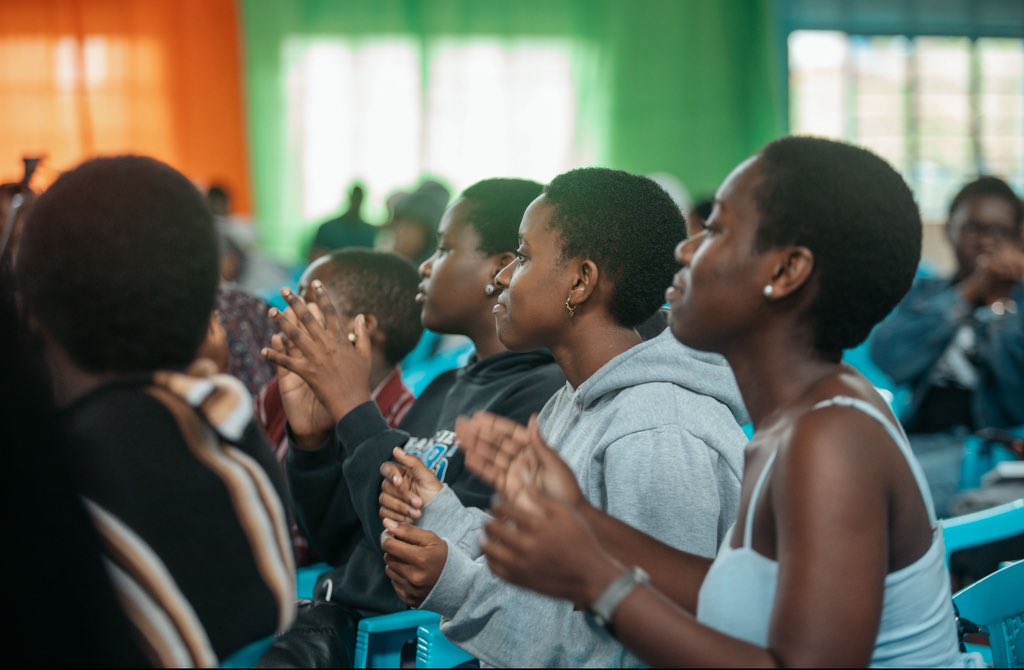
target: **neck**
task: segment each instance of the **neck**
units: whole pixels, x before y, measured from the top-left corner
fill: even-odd
[[[598,319],[577,315],[565,340],[551,347],[552,354],[573,388],[577,388],[602,367],[614,358],[640,343],[642,339],[634,329],[623,326],[608,319]]]
[[[763,333],[755,344],[748,342],[734,350],[723,352],[733,371],[747,410],[756,429],[771,423],[781,411],[794,405],[821,379],[838,371],[841,364],[823,358],[808,345],[799,345],[791,333]]]
[[[478,360],[484,360],[498,354],[507,352],[508,350],[498,339],[497,332],[493,317],[488,311],[488,319],[486,323],[482,323],[476,328],[474,333],[466,333],[475,346],[476,356]]]
[[[85,371],[72,361],[68,355],[62,349],[56,350],[51,347],[47,354],[47,363],[51,378],[55,405],[59,408],[66,407],[100,387],[123,376],[115,373],[93,373]]]
[[[379,387],[379,386],[387,377],[394,370],[395,366],[388,363],[385,359],[382,353],[374,349],[372,354],[370,377],[370,386],[371,392]]]

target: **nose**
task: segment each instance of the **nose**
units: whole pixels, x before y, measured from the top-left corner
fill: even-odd
[[[498,272],[493,279],[493,284],[499,289],[504,290],[508,288],[512,273],[512,269],[516,261],[512,261]]]
[[[428,258],[421,263],[419,267],[419,275],[423,278],[429,278],[432,273],[432,268],[436,255],[436,250],[435,253],[431,254]]]
[[[675,249],[675,258],[678,263],[683,266],[689,265],[696,250],[700,245],[706,233],[703,231],[680,242]]]

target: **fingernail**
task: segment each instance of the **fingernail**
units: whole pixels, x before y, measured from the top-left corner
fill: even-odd
[[[322,288],[322,284],[321,280],[317,279],[312,282],[312,286],[317,289],[318,289]]]
[[[260,350],[261,355],[266,356],[269,354],[269,349],[265,348],[264,348]]]
[[[419,498],[415,496],[411,498],[411,503],[416,507],[422,507],[422,500]]]
[[[398,524],[394,520],[388,519],[383,519],[383,525],[387,528],[392,530],[397,528]]]
[[[274,318],[279,314],[279,310],[276,308],[272,308],[268,311],[268,315],[272,318]]]

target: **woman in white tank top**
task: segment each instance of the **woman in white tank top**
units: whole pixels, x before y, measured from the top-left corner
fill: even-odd
[[[681,244],[675,254],[683,267],[667,293],[673,333],[683,344],[724,354],[732,366],[757,433],[748,448],[739,517],[713,562],[671,549],[580,502],[571,475],[537,433],[476,444],[466,463],[506,496],[488,530],[485,550],[492,570],[502,578],[550,595],[567,598],[589,611],[646,664],[674,666],[859,666],[950,667],[969,660],[959,652],[942,539],[926,484],[894,416],[867,380],[841,362],[842,351],[861,342],[908,290],[920,257],[921,223],[912,194],[900,176],[880,158],[861,148],[821,139],[790,137],[774,142],[737,168],[721,187],[705,232]]]

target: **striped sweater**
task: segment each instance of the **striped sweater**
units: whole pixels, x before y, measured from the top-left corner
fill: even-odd
[[[108,569],[123,605],[154,665],[180,667],[216,667],[222,659],[249,643],[287,628],[295,616],[295,570],[289,535],[286,487],[269,446],[252,420],[252,398],[241,383],[229,376],[197,377],[163,371],[151,377],[119,381],[96,390],[67,408],[62,416],[72,447],[72,464],[76,481],[100,533]]]

